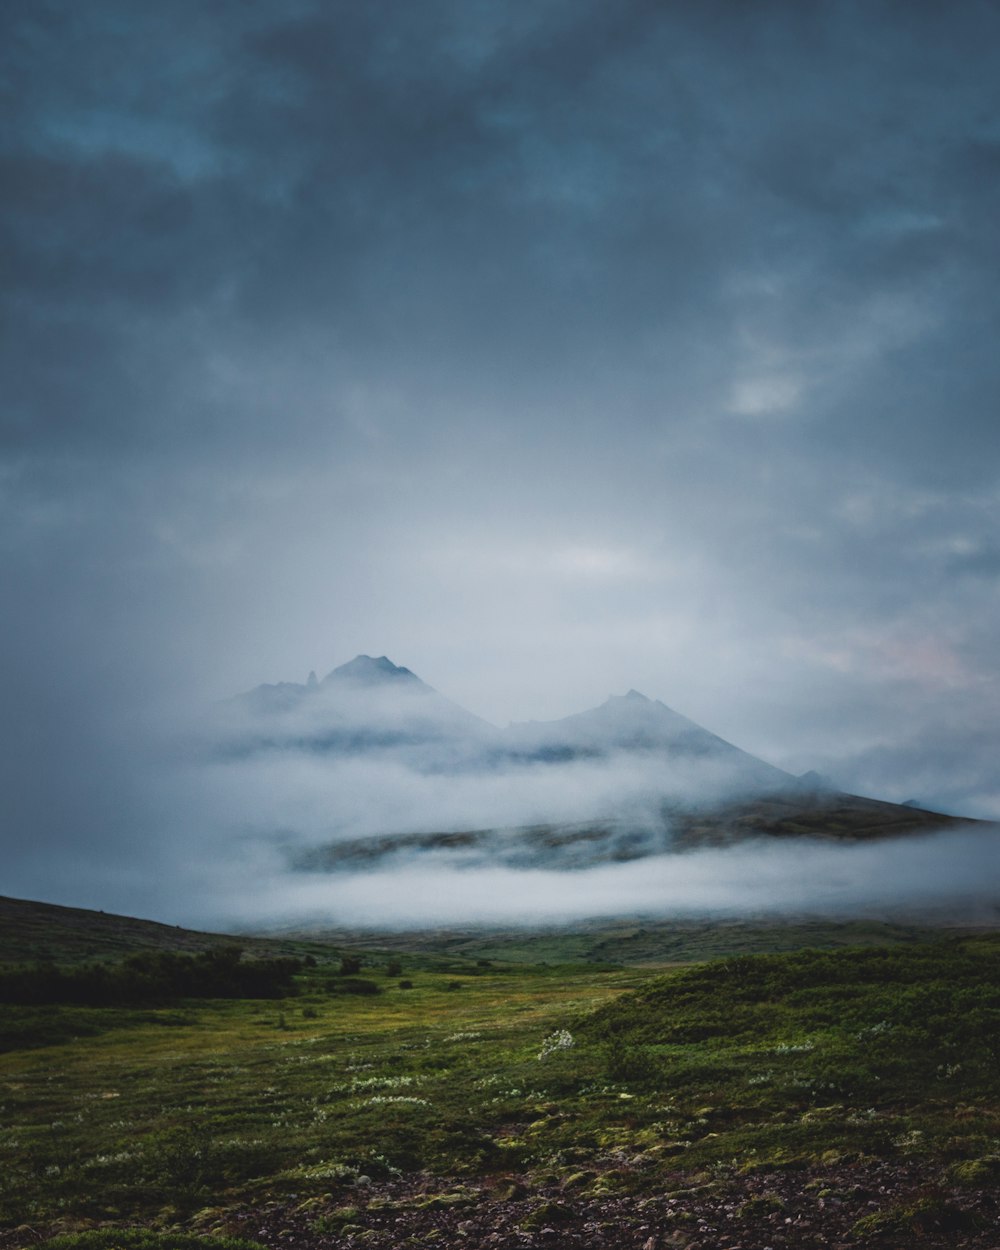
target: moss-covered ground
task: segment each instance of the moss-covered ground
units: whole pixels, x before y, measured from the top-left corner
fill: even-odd
[[[0,1230],[31,1230],[32,1239],[103,1225],[173,1228],[223,1236],[243,1231],[234,1214],[257,1205],[289,1204],[329,1239],[368,1186],[420,1175],[439,1178],[441,1191],[468,1197],[468,1185],[516,1183],[580,1195],[661,1193],[665,1176],[690,1175],[701,1186],[727,1173],[889,1161],[925,1166],[950,1185],[995,1185],[1000,1154],[1000,939],[983,935],[900,946],[729,958],[667,973],[640,968],[447,963],[368,956],[360,975],[378,985],[377,994],[337,993],[337,977],[321,964],[302,973],[297,997],[277,1001],[193,1000],[158,1009],[5,1006],[2,1027],[10,1050],[0,1057]]]

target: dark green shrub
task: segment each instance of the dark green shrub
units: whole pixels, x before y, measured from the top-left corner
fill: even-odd
[[[334,993],[338,993],[358,995],[377,995],[382,991],[377,983],[371,980],[353,977],[346,977],[333,983],[331,987]]]
[[[628,1045],[620,1038],[613,1038],[606,1048],[605,1066],[608,1078],[615,1083],[627,1083],[643,1088],[663,1084],[663,1066],[645,1047]]]
[[[975,1231],[980,1224],[975,1216],[941,1196],[925,1196],[912,1203],[896,1205],[862,1218],[855,1223],[851,1233],[857,1238],[873,1238],[899,1245],[899,1238],[921,1238],[935,1234],[956,1234]]]
[[[293,976],[301,970],[301,961],[291,958],[243,960],[241,947],[229,944],[190,956],[166,951],[137,953],[116,964],[96,964],[66,969],[43,962],[31,967],[0,968],[0,1003],[36,1005],[59,1003],[96,1006],[167,1003],[185,998],[278,998],[294,993]]]

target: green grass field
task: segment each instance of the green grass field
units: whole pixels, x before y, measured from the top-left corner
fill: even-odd
[[[376,997],[320,993],[321,978],[306,979],[298,998],[273,1002],[197,1002],[155,1012],[58,1007],[4,1009],[4,1028],[16,1033],[51,1028],[61,1040],[53,1046],[11,1051],[2,1058],[3,1120],[0,1221],[26,1225],[70,1216],[112,1219],[153,1215],[168,1221],[244,1193],[323,1192],[338,1178],[424,1167],[462,1175],[499,1164],[544,1157],[548,1146],[527,1147],[512,1139],[505,1124],[544,1115],[551,1066],[535,1056],[553,1028],[645,979],[632,972],[603,973],[587,969],[482,971],[459,982],[449,973],[411,972],[412,990],[384,977]],[[75,1020],[89,1031],[101,1026],[102,1031],[69,1039]]]
[[[366,955],[361,977],[377,983],[379,994],[339,994],[333,965],[320,962],[300,975],[298,996],[279,1000],[190,1000],[159,1008],[3,1007],[0,1061],[0,1228],[67,1232],[92,1225],[136,1224],[226,1234],[231,1211],[251,1203],[290,1201],[329,1231],[331,1201],[346,1206],[356,1186],[425,1171],[459,1186],[475,1178],[520,1175],[541,1188],[556,1183],[592,1193],[654,1189],[665,1167],[698,1175],[870,1158],[930,1160],[943,1177],[991,1180],[1000,1154],[1000,937],[978,936],[875,948],[738,957],[672,971],[592,965],[505,965],[409,953],[388,970],[389,956]]]

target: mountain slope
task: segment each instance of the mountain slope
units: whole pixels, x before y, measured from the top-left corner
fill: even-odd
[[[176,925],[88,909],[0,896],[0,963],[18,964],[39,961],[53,961],[66,965],[93,960],[117,960],[141,951],[160,951],[184,954],[193,954],[236,943],[246,948],[248,954],[269,957],[323,952],[314,945],[311,952],[300,943],[278,938],[241,935],[237,936],[192,930]]]
[[[982,825],[978,822],[838,792],[819,794],[791,789],[696,807],[666,800],[656,812],[581,822],[435,832],[405,833],[341,840],[301,852],[291,857],[294,868],[311,872],[364,872],[379,867],[402,866],[419,856],[422,863],[435,862],[461,868],[496,866],[519,869],[570,871],[707,847],[722,847],[755,838],[803,838],[842,842],[863,842]]]

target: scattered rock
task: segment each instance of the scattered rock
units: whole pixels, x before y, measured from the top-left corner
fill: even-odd
[[[642,1169],[643,1193],[632,1192],[628,1163],[619,1159],[570,1174],[525,1174],[458,1186],[422,1175],[374,1181],[365,1192],[350,1191],[357,1206],[345,1207],[329,1196],[325,1215],[297,1211],[293,1204],[260,1210],[244,1209],[227,1223],[227,1232],[255,1239],[271,1250],[345,1250],[364,1245],[369,1250],[396,1250],[407,1245],[422,1250],[452,1250],[456,1246],[506,1250],[765,1250],[847,1250],[863,1246],[891,1250],[917,1243],[925,1250],[995,1250],[1000,1201],[992,1160],[988,1157],[943,1168],[924,1159],[867,1160],[787,1169],[724,1172],[710,1177],[667,1171],[668,1159],[652,1177],[647,1163]]]

